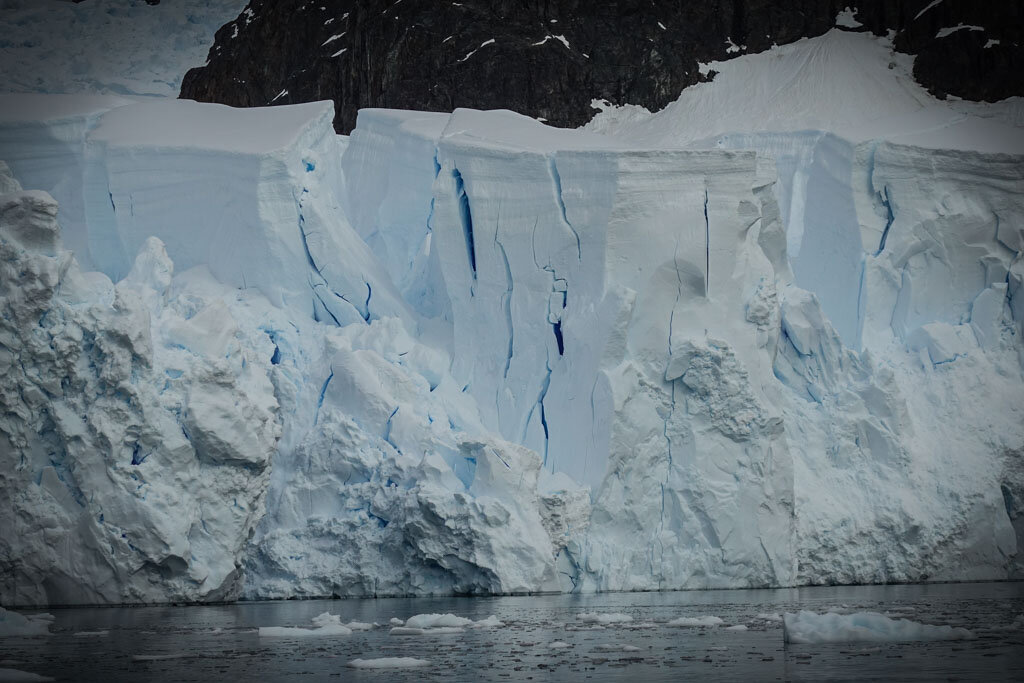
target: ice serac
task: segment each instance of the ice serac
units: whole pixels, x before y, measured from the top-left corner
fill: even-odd
[[[245,541],[262,514],[270,463],[281,431],[281,418],[268,375],[271,343],[257,328],[239,324],[248,305],[271,307],[259,297],[247,297],[197,271],[172,277],[172,265],[159,239],[147,239],[125,278],[115,285],[102,273],[84,272],[60,241],[55,200],[43,191],[22,191],[0,164],[0,249],[2,253],[0,345],[0,403],[4,417],[0,421],[1,488],[6,502],[0,514],[0,596],[5,604],[117,603],[231,599],[239,594]]]

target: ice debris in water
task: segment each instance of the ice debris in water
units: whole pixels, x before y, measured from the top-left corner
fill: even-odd
[[[348,666],[355,668],[377,669],[398,668],[408,668],[429,666],[431,661],[409,657],[384,657],[386,658],[366,659],[355,659],[349,662]]]
[[[259,627],[259,637],[299,637],[322,636],[346,636],[352,634],[352,629],[341,623],[340,616],[324,612],[311,620],[315,628],[287,627]]]
[[[633,621],[633,617],[622,613],[606,613],[586,612],[578,615],[577,620],[584,623],[594,623],[603,625],[614,624],[628,623]]]
[[[49,627],[55,618],[49,614],[43,614],[23,615],[17,612],[6,610],[0,606],[0,637],[7,636],[23,636],[46,635],[50,634]]]
[[[924,641],[974,639],[974,634],[967,629],[945,625],[929,625],[905,619],[892,619],[876,612],[859,612],[842,615],[833,612],[822,614],[806,611],[784,614],[784,639],[786,643],[800,644],[823,643]]]
[[[720,617],[706,615],[697,617],[680,617],[667,622],[666,626],[679,627],[711,627],[723,625],[724,621]]]
[[[641,648],[633,645],[614,643],[612,644],[601,644],[594,647],[595,651],[604,652],[638,652]]]
[[[413,616],[404,622],[398,619],[392,619],[391,624],[398,624],[390,630],[391,635],[404,635],[408,636],[430,634],[461,633],[467,628],[473,629],[488,628],[502,628],[506,624],[493,615],[478,621],[448,613],[449,614],[421,614]]]

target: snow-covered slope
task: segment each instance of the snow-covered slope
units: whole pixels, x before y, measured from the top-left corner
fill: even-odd
[[[41,533],[4,537],[0,552],[4,603],[537,591],[693,588],[903,580],[1004,578],[1020,569],[1024,436],[1024,162],[1012,103],[973,114],[961,104],[929,101],[871,36],[834,33],[736,63],[662,113],[609,110],[587,131],[565,131],[504,111],[440,114],[364,109],[352,138],[336,138],[323,105],[243,110],[187,102],[21,96],[3,100],[0,151],[22,183],[57,197],[65,243],[98,274],[82,275],[56,241],[52,200],[4,183],[4,202],[42,208],[3,215],[10,276],[39,283],[32,298],[7,290],[4,444],[0,443],[14,518],[60,539],[62,553]],[[817,107],[805,92],[845,81],[855,98]],[[970,144],[965,130],[984,138],[1010,131],[1001,149]],[[141,476],[158,495],[117,483]],[[158,502],[184,496],[187,516]],[[744,117],[729,113],[754,93]],[[794,91],[794,105],[769,85]]]
[[[0,0],[0,92],[80,93],[177,97],[184,73],[190,68],[204,64],[218,28],[236,16],[245,5],[245,0],[168,0],[154,5],[141,0],[92,0],[82,3],[28,0]]]

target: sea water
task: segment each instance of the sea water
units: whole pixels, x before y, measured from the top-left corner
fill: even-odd
[[[51,636],[0,639],[0,666],[69,681],[389,681],[526,681],[825,680],[848,679],[923,680],[951,679],[1018,680],[1024,675],[1024,619],[1009,628],[1024,611],[1024,582],[837,587],[473,598],[469,597],[251,602],[223,605],[55,609]],[[976,634],[972,641],[785,645],[782,624],[772,617],[801,609],[819,612],[873,611],[921,622],[965,627]],[[450,613],[479,620],[495,614],[505,627],[413,636],[390,635],[390,621],[424,613]],[[339,614],[343,621],[375,622],[381,626],[347,636],[271,638],[259,636],[259,626],[311,626],[312,618],[324,612]],[[430,663],[414,669],[363,670],[350,667],[351,660],[410,656]],[[723,624],[712,628],[676,628],[666,625],[672,618],[718,616]],[[583,613],[627,614],[633,621],[599,628],[579,618]],[[729,625],[744,625],[747,630],[729,630]]]

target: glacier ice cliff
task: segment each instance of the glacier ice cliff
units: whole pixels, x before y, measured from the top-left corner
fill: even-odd
[[[116,97],[0,96],[0,155],[11,167],[0,182],[0,246],[3,250],[1,487],[13,505],[0,511],[0,600],[7,604],[668,589],[1020,577],[1024,534],[1024,142],[1013,104],[990,108],[931,100],[873,37],[833,33],[730,65],[659,114],[608,107],[586,130],[556,130],[508,111],[432,113],[364,109],[350,138],[333,135],[329,102],[249,111],[189,102],[143,102]],[[773,82],[835,83],[841,91],[821,105],[772,96]],[[854,102],[880,92],[889,109],[856,117]],[[744,120],[730,106],[754,97]]]

